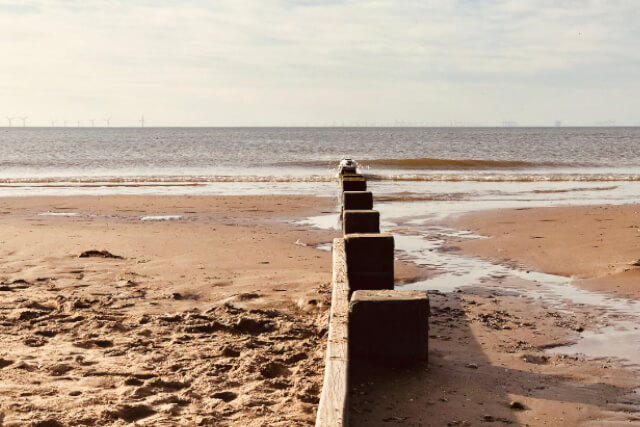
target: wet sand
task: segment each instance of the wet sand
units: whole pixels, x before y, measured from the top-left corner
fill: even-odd
[[[634,264],[640,260],[640,205],[608,205],[603,206],[523,209],[507,209],[469,215],[452,222],[455,228],[468,228],[479,234],[492,237],[485,240],[467,241],[461,245],[464,252],[493,260],[514,262],[524,269],[530,269],[573,278],[576,286],[640,298],[640,267]]]
[[[364,363],[354,365],[351,392],[351,426],[462,426],[504,425],[521,426],[599,426],[640,425],[640,362],[640,346],[638,292],[634,279],[640,267],[632,265],[640,257],[637,241],[640,207],[628,205],[491,211],[467,215],[440,225],[487,236],[484,240],[451,234],[438,248],[431,249],[462,257],[481,257],[487,261],[460,263],[469,266],[498,264],[505,267],[489,269],[479,282],[463,285],[451,293],[429,292],[431,303],[429,363],[409,368],[390,370]]]

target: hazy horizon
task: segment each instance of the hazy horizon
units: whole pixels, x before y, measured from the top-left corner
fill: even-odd
[[[165,128],[169,129],[192,128],[197,129],[236,128],[240,129],[263,128],[341,128],[349,129],[366,128],[379,128],[383,129],[392,128],[469,128],[494,128],[498,129],[523,128],[607,128],[639,128],[640,124],[636,125],[516,125],[512,126],[496,125],[406,125],[299,125],[221,125],[175,125],[143,126],[139,125],[135,126],[119,126],[115,125],[107,126],[103,125],[99,126],[75,126],[71,125],[63,126],[36,126],[29,125],[25,126],[12,124],[12,126],[0,125],[0,129],[98,129],[161,129]]]
[[[518,2],[465,0],[444,3],[433,1],[399,1],[283,0],[266,3],[221,1],[213,5],[202,0],[133,2],[97,0],[0,0],[0,48],[4,54],[0,75],[0,126],[21,127],[24,116],[28,127],[75,126],[104,127],[108,118],[112,127],[137,127],[142,116],[149,127],[209,127],[428,126],[432,127],[465,126],[499,127],[503,124],[530,126],[640,126],[640,52],[639,3],[632,1],[522,1]]]

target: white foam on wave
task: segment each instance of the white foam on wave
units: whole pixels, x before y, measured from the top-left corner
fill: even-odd
[[[149,216],[144,216],[139,219],[142,221],[163,221],[178,220],[182,218],[182,216],[178,215],[151,215]]]
[[[161,186],[178,187],[203,185],[211,183],[327,183],[336,181],[336,176],[330,172],[325,175],[226,175],[144,176],[96,177],[87,176],[67,177],[0,177],[0,187],[120,187]],[[472,173],[434,173],[427,170],[421,173],[385,173],[365,174],[368,180],[375,181],[401,182],[405,181],[428,182],[533,182],[539,183],[586,182],[640,182],[640,174],[632,173],[598,173],[582,171],[568,171],[564,173],[549,172],[545,173],[491,173],[484,171],[480,171]]]
[[[80,214],[81,213],[73,212],[53,212],[50,211],[46,212],[41,212],[36,215],[43,216],[57,216],[70,217],[79,216]]]

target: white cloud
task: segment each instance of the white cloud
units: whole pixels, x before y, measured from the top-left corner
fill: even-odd
[[[0,115],[30,114],[32,124],[48,124],[51,119],[83,120],[113,116],[113,124],[133,125],[143,112],[154,125],[263,125],[409,121],[447,124],[451,120],[491,125],[506,119],[531,124],[549,124],[560,118],[566,123],[587,124],[608,119],[637,124],[640,66],[640,24],[636,20],[640,8],[635,1],[460,0],[456,2],[428,1],[358,0],[204,1],[44,0],[0,1],[0,52],[4,53],[0,73]]]

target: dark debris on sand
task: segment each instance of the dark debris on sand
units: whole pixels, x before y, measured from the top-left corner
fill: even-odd
[[[106,250],[86,250],[88,251],[84,251],[77,257],[82,258],[87,258],[91,257],[106,258],[119,259],[123,259],[123,257],[118,255],[115,255],[110,252]]]

